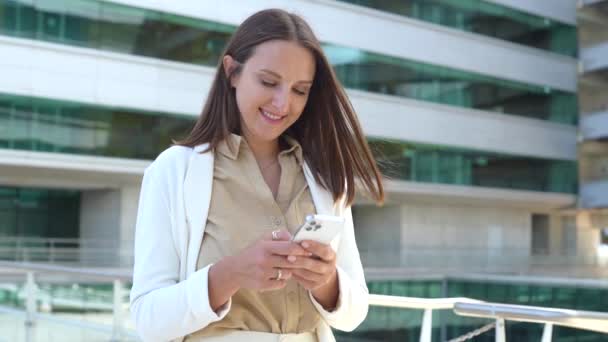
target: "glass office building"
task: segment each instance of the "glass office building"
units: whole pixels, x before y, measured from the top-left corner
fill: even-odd
[[[588,69],[582,87],[577,77],[579,61],[588,60],[607,40],[595,21],[582,39],[575,6],[571,0],[550,2],[503,0],[314,1],[294,0],[285,7],[305,17],[322,40],[323,48],[355,107],[374,153],[387,179],[388,203],[380,209],[360,199],[353,210],[363,261],[370,274],[391,277],[387,265],[405,270],[430,269],[437,274],[451,270],[488,274],[522,273],[538,277],[585,273],[585,277],[598,277],[601,216],[577,211],[581,203],[595,196],[579,197],[579,193],[600,189],[605,178],[602,172],[603,134],[577,145],[579,127],[599,128],[596,113],[603,114],[600,85],[607,69]],[[239,23],[249,14],[272,5],[268,1],[230,1],[220,6],[182,1],[168,3],[122,0],[0,0],[0,111],[0,235],[8,240],[65,238],[82,241],[80,257],[104,247],[117,251],[96,259],[102,265],[128,266],[142,172],[161,151],[188,133],[202,107],[223,48]],[[444,286],[434,280],[413,285],[395,275],[394,288],[418,288],[420,296],[463,295],[493,300],[492,291],[504,291],[506,301],[528,304],[516,290],[465,291],[477,287],[453,280]],[[373,335],[392,336],[391,327],[380,324],[383,313],[372,313],[364,326]],[[394,291],[373,276],[369,279],[371,292],[411,295],[409,290]],[[579,8],[579,17],[595,18],[606,9],[601,3]],[[455,323],[439,336],[451,337],[469,325]],[[569,307],[568,295],[547,304]],[[540,258],[552,267],[533,267]],[[415,336],[407,328],[394,336]],[[408,328],[420,325],[414,318]]]

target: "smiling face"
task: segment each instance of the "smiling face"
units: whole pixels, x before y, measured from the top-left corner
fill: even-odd
[[[241,116],[241,125],[242,135],[251,143],[266,143],[276,141],[280,135],[300,117],[305,106],[315,73],[315,60],[311,52],[297,43],[289,41],[277,40],[271,40],[258,45],[251,56],[242,66],[240,72],[232,77],[231,84],[236,90],[236,100]],[[223,62],[225,70],[230,70],[235,67],[236,63],[230,56],[225,56]]]

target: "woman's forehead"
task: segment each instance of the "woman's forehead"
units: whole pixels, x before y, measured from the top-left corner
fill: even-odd
[[[307,48],[303,47],[296,42],[277,40],[273,40],[261,44],[256,47],[254,52],[246,63],[246,68],[254,72],[261,73],[295,82],[306,81],[312,81],[315,71],[315,60],[313,55]]]

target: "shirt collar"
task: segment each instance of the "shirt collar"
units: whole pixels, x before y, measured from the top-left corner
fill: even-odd
[[[232,133],[219,143],[217,147],[217,151],[223,155],[233,160],[237,159],[239,152],[243,144],[246,144],[246,142],[242,136]],[[296,140],[289,136],[283,135],[282,137],[289,147],[281,151],[278,155],[285,155],[293,153],[299,165],[303,165],[303,154],[301,145]]]
[[[237,159],[243,138],[239,135],[232,133],[219,143],[217,147],[217,151],[223,155],[233,160]]]
[[[282,136],[289,147],[286,149],[280,152],[279,155],[291,153],[293,153],[297,161],[300,166],[303,165],[303,153],[302,148],[298,141],[291,137],[287,135]]]

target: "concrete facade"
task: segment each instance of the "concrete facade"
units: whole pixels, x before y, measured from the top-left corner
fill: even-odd
[[[354,209],[357,236],[364,263],[372,267],[407,267],[424,270],[474,267],[491,271],[491,265],[509,266],[526,265],[533,261],[533,215],[546,215],[549,229],[541,234],[547,255],[575,255],[596,248],[598,225],[590,218],[588,223],[571,211],[576,207],[573,194],[483,188],[474,186],[402,182],[390,190],[391,199],[385,207],[378,208],[359,201]],[[198,2],[174,1],[113,0],[109,2],[234,25],[256,10],[271,7],[282,7],[304,15],[324,42],[480,75],[489,79],[523,83],[546,90],[576,91],[579,61],[575,58],[346,3],[327,0]],[[0,80],[0,92],[17,96],[53,99],[106,107],[117,107],[141,111],[198,115],[215,71],[210,67],[21,38],[2,36],[0,40]],[[510,115],[496,110],[478,110],[349,89],[348,94],[369,137],[543,159],[576,161],[578,151],[576,126]],[[141,177],[150,160],[134,161],[120,158],[71,156],[60,153],[29,152],[0,149],[0,184],[25,187],[40,186],[81,190],[82,194],[80,214],[81,239],[91,244],[81,250],[84,259],[95,259],[106,241],[113,241],[115,253],[103,260],[125,264],[130,262]],[[567,0],[543,1],[494,0],[492,2],[573,25],[574,2]],[[581,95],[583,108],[595,108],[604,104],[604,89],[596,87],[598,74],[581,82],[583,88],[594,89]]]
[[[580,188],[579,205],[580,211],[577,217],[577,224],[581,237],[578,247],[593,246],[600,246],[605,251],[606,245],[601,243],[601,230],[608,227],[608,214],[605,210],[608,206],[608,130],[608,62],[608,5],[608,1],[580,1],[577,13],[578,24],[580,61],[579,70],[579,101],[580,121],[579,160]],[[605,262],[606,255],[597,255],[601,262]]]
[[[119,265],[125,267],[132,264],[133,243],[140,186],[127,186],[122,188],[110,190],[93,190],[83,191],[81,197],[80,222],[80,238],[82,242],[80,250],[81,259],[84,263],[105,266]]]
[[[542,266],[548,265],[547,273],[556,272],[555,265],[566,267],[561,271],[568,272],[569,263],[578,262],[592,268],[598,265],[592,246],[597,245],[597,230],[589,225],[581,229],[577,228],[577,217],[572,214],[561,214],[555,211],[546,211],[486,205],[473,205],[460,202],[446,203],[409,201],[398,205],[390,205],[382,209],[366,205],[357,207],[354,212],[355,228],[364,265],[370,269],[397,268],[417,272],[445,273],[478,272],[502,273],[509,272],[543,274]],[[544,249],[538,250],[533,249],[533,215],[544,216],[547,220],[547,231],[542,242]]]

